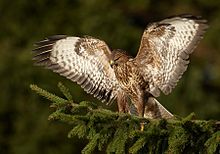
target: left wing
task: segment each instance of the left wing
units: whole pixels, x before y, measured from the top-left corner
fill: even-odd
[[[199,17],[195,17],[188,15],[184,15],[165,19],[159,22],[153,23],[148,26],[144,32],[141,42],[140,46],[139,51],[135,59],[140,69],[146,82],[149,82],[150,93],[156,97],[160,95],[160,89],[164,94],[169,94],[176,85],[182,75],[186,71],[189,61],[189,54],[191,54],[202,37],[204,33],[207,28],[206,20],[200,19]]]
[[[75,82],[80,85],[86,92],[92,94],[97,98],[107,102],[111,102],[117,97],[118,87],[118,83],[113,70],[110,66],[109,62],[111,58],[111,52],[105,42],[91,37],[71,37],[63,35],[57,35],[55,36],[49,37],[44,40],[37,43],[36,42],[37,48],[32,51],[35,53],[33,60],[36,60],[35,64],[40,65],[52,70],[57,73]]]

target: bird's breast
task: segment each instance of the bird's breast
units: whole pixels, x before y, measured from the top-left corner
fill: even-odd
[[[115,74],[118,81],[120,85],[123,90],[128,91],[135,85],[139,85],[140,86],[145,83],[144,82],[143,78],[137,66],[133,63],[129,61],[128,62],[117,66],[117,68],[115,70]]]

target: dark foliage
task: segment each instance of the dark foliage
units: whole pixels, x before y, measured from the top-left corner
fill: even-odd
[[[35,85],[31,85],[31,89],[40,95],[43,96],[52,102],[50,106],[56,110],[49,116],[49,120],[56,120],[67,123],[73,127],[71,131],[68,134],[69,139],[76,135],[80,138],[85,138],[89,140],[89,142],[82,151],[82,153],[87,154],[94,153],[95,149],[101,150],[105,149],[107,154],[114,153],[118,154],[129,153],[199,153],[220,153],[220,123],[214,121],[192,120],[194,113],[185,118],[181,118],[173,120],[150,120],[126,114],[114,112],[101,108],[95,103],[84,101],[79,103],[74,103],[68,89],[63,86],[60,82],[58,86],[66,98],[65,100],[40,88]],[[140,131],[140,124],[144,122],[144,130]]]

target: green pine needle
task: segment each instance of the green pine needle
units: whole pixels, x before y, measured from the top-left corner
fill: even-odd
[[[69,91],[69,89],[64,86],[60,81],[58,84],[58,86],[60,90],[67,99],[67,100],[72,101],[72,96]]]
[[[146,142],[146,138],[145,137],[141,137],[132,145],[133,146],[129,148],[129,153],[134,154],[138,152],[141,148],[143,148]]]
[[[218,131],[212,135],[211,138],[210,138],[206,141],[205,145],[207,148],[207,153],[215,153],[217,150],[218,147],[219,149],[218,151],[220,152],[220,131]]]
[[[80,138],[82,138],[86,136],[87,132],[87,128],[85,124],[83,123],[80,124],[75,126],[68,134],[68,138],[73,138],[71,137],[78,136]]]
[[[98,134],[94,135],[94,136],[82,151],[82,154],[92,154],[97,144],[97,140],[98,140],[100,136],[101,135]]]
[[[47,91],[42,89],[43,88],[40,88],[36,85],[35,84],[31,84],[30,86],[31,90],[35,91],[36,93],[55,103],[60,104],[67,102],[66,101],[66,100],[51,93]]]

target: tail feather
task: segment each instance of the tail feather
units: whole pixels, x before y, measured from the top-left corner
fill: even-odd
[[[173,114],[171,113],[164,107],[154,98],[149,96],[148,101],[145,106],[144,117],[150,119],[169,119],[173,118]],[[130,114],[138,115],[137,112],[137,110],[133,104],[131,102],[129,109],[130,107]]]
[[[145,118],[156,119],[169,119],[173,118],[173,114],[172,114],[164,107],[154,98],[152,97],[151,96],[148,100],[148,101],[145,106],[145,110],[144,115]]]

